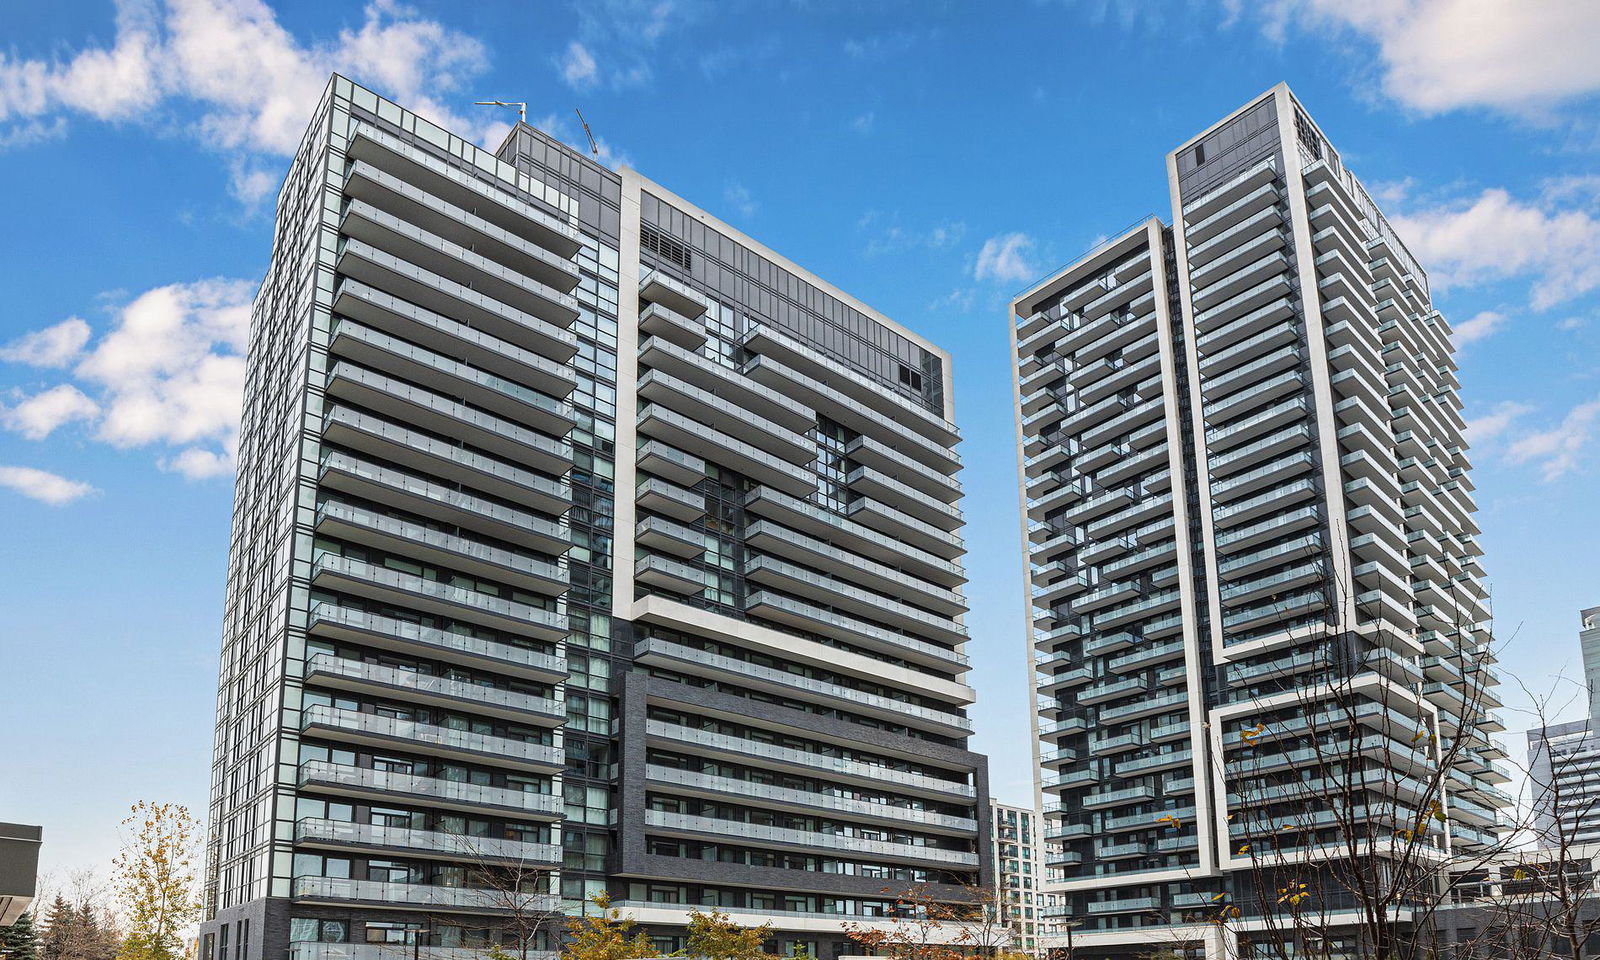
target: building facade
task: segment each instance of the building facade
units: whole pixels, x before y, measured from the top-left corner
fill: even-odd
[[[1450,327],[1431,305],[1426,275],[1294,95],[1281,84],[1172,151],[1166,158],[1173,224],[1150,216],[1024,292],[1012,303],[1019,460],[1034,668],[1038,786],[1052,851],[1046,861],[1052,918],[1074,931],[1078,954],[1114,956],[1155,938],[1183,949],[1218,949],[1226,928],[1200,922],[1216,904],[1243,903],[1264,862],[1316,861],[1336,839],[1341,807],[1385,836],[1418,816],[1416,778],[1391,773],[1448,766],[1450,830],[1430,841],[1442,851],[1478,849],[1494,842],[1506,773],[1496,763],[1492,661]]]
[[[520,123],[494,155],[337,76],[317,105],[279,197],[272,261],[254,306],[219,682],[202,948],[203,960],[375,960],[386,953],[447,958],[492,941],[548,949],[559,917],[602,891],[672,947],[692,906],[714,906],[747,923],[774,922],[779,952],[848,953],[841,922],[886,923],[898,891],[921,883],[939,897],[991,882],[985,761],[971,752],[958,470],[948,354],[630,169],[611,170]]]
[[[1539,845],[1545,849],[1600,842],[1600,698],[1596,698],[1600,680],[1600,606],[1581,610],[1579,639],[1588,691],[1589,716],[1582,720],[1530,729],[1527,733],[1529,781]]]
[[[1039,893],[1043,882],[1042,823],[1035,808],[1010,805],[991,800],[992,845],[995,858],[994,907],[1014,930],[1014,947],[1021,952],[1038,955],[1041,948],[1041,933]]]

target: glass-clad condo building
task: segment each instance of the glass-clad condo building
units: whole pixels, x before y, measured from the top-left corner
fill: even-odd
[[[1077,952],[1115,957],[1155,933],[1189,949],[1234,950],[1217,939],[1249,932],[1250,912],[1273,866],[1332,857],[1342,830],[1389,835],[1433,813],[1419,785],[1443,779],[1449,826],[1427,840],[1441,854],[1492,845],[1504,806],[1489,637],[1450,326],[1431,304],[1426,274],[1289,89],[1280,84],[1167,155],[1172,225],[1151,216],[1021,294],[1012,305],[1019,457],[1036,714],[1037,783],[1045,817],[1051,929],[1072,929]],[[1242,908],[1238,928],[1214,922],[1219,904]],[[1350,905],[1320,900],[1334,914]]]
[[[969,752],[960,499],[949,358],[943,351],[631,170],[611,170],[520,123],[493,155],[343,78],[331,79],[280,192],[272,259],[253,311],[219,683],[201,952],[205,960],[366,960],[554,947],[555,915],[602,891],[671,947],[693,906],[715,906],[748,923],[773,922],[776,949],[830,958],[847,951],[843,922],[888,923],[897,893],[917,884],[951,899],[992,882],[984,759]]]

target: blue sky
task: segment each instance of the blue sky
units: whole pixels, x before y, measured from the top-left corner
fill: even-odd
[[[530,120],[572,140],[581,107],[610,161],[630,164],[952,350],[965,463],[979,748],[991,753],[997,795],[1029,797],[1024,635],[1005,305],[1012,292],[1146,213],[1168,214],[1164,152],[1278,80],[1287,80],[1381,201],[1432,275],[1440,307],[1456,322],[1489,574],[1507,673],[1540,690],[1577,665],[1576,610],[1599,602],[1600,340],[1599,8],[1586,0],[1450,0],[1091,3],[793,2],[285,3],[268,7],[249,0],[67,1],[9,7],[0,65],[0,173],[6,185],[0,241],[0,611],[1,818],[46,825],[46,868],[104,867],[116,845],[115,820],[137,798],[204,806],[247,299],[269,256],[271,196],[327,72],[336,68],[459,131],[498,142],[509,115],[470,104],[477,99],[528,100]]]

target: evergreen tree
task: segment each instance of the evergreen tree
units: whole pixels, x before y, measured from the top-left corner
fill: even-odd
[[[38,953],[41,960],[65,960],[68,952],[66,946],[75,915],[75,911],[64,897],[57,893],[44,917],[44,933],[38,944]]]
[[[0,956],[8,960],[38,960],[38,943],[31,912],[24,912],[15,923],[6,927],[0,927]]]

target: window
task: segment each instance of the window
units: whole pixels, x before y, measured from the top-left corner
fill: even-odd
[[[907,364],[898,364],[898,379],[900,384],[916,392],[921,392],[923,388],[922,373],[911,369]]]
[[[1195,147],[1193,153],[1194,164],[1197,168],[1205,163],[1205,149],[1203,144]]]

